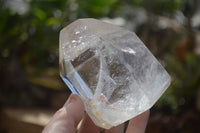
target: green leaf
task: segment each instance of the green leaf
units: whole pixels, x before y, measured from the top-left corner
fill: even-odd
[[[45,20],[46,18],[46,13],[42,10],[38,8],[37,7],[34,11],[34,15],[40,20]]]

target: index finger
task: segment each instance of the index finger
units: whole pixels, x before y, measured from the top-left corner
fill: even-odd
[[[130,120],[130,121],[128,125],[128,129],[127,127],[126,133],[144,133],[146,128],[147,122],[149,117],[150,111],[148,110],[143,113],[137,116]]]

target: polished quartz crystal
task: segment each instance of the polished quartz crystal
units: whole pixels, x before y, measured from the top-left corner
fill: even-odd
[[[149,109],[160,97],[170,84],[171,80],[167,72],[150,52],[143,43],[136,35],[136,34],[116,26],[93,19],[79,19],[61,30],[60,35],[59,56],[60,70],[60,74],[65,83],[66,83],[72,92],[79,95],[83,101],[87,112],[95,124],[106,129],[116,126],[136,116]]]

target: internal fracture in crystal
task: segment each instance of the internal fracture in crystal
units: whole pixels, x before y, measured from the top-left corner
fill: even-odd
[[[61,77],[71,90],[74,93],[79,95],[83,101],[87,112],[95,124],[106,129],[116,126],[138,115],[152,107],[153,105],[168,87],[171,81],[170,77],[166,71],[137,36],[135,33],[128,31],[116,26],[93,19],[80,19],[61,30],[60,34],[59,59]]]

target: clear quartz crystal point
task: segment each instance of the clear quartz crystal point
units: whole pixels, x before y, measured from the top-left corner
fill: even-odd
[[[137,37],[135,33],[126,30],[116,26],[93,19],[79,19],[61,30],[60,35],[59,55],[60,71],[61,76],[72,92],[79,95],[84,102],[86,110],[89,115],[96,125],[106,129],[116,126],[136,116],[149,109],[159,98],[168,87],[171,81],[170,77],[166,71],[146,47],[141,40]]]

